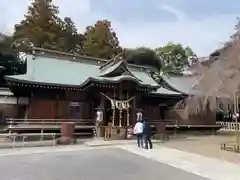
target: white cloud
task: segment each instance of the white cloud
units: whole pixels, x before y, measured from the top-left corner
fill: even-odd
[[[203,19],[197,22],[190,19],[188,14],[186,14],[180,10],[166,4],[160,7],[160,8],[173,14],[178,18],[178,21],[172,22],[163,22],[159,23],[150,21],[148,22],[134,22],[131,24],[117,22],[106,14],[98,14],[92,11],[90,0],[72,0],[68,1],[64,0],[54,0],[60,7],[61,16],[70,16],[76,23],[81,32],[86,26],[93,24],[96,20],[106,18],[112,21],[114,30],[116,31],[122,45],[126,47],[148,46],[154,48],[165,44],[170,41],[182,43],[191,46],[198,55],[206,55],[212,51],[220,45],[220,43],[226,41],[233,31],[233,28],[237,14],[227,14]],[[11,4],[8,0],[0,0],[0,31],[7,32],[13,32],[13,24],[20,22],[27,10],[27,5],[29,4],[29,0],[11,0]]]
[[[184,44],[186,46],[190,46],[199,56],[203,56],[207,55],[220,46],[222,42],[228,41],[230,35],[233,33],[233,28],[236,21],[237,14],[228,14],[211,17],[199,21],[195,21],[191,20],[188,16],[179,10],[166,5],[162,7],[175,15],[179,20],[174,22],[151,23],[145,22],[126,26],[118,23],[114,24],[116,30],[121,39],[120,41],[124,46],[129,47],[144,46],[148,46],[154,48],[165,44],[170,41]]]
[[[166,4],[164,4],[160,6],[160,9],[164,10],[171,13],[175,15],[178,20],[178,21],[182,22],[186,20],[187,19],[187,15],[183,12],[173,7]]]

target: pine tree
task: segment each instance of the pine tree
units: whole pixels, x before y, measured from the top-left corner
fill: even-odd
[[[59,46],[61,31],[62,31],[61,26],[61,20],[58,16],[59,11],[57,6],[53,5],[52,0],[34,0],[30,6],[28,7],[28,11],[26,15],[24,20],[22,20],[20,24],[15,25],[14,40],[17,40],[25,38],[29,39],[35,46],[45,48],[57,50],[60,50]]]
[[[122,51],[121,47],[119,46],[119,42],[115,32],[112,30],[111,26],[111,22],[107,20],[102,20],[104,21],[97,21],[95,25],[87,27],[85,32],[84,34],[85,38],[83,44],[83,52],[85,55],[99,58],[110,59],[117,55],[118,54]]]
[[[67,17],[65,17],[63,22],[62,25],[62,31],[61,46],[61,50],[65,52],[74,52],[81,53],[82,49],[84,36],[82,34],[78,33],[75,23],[73,22],[71,18]]]

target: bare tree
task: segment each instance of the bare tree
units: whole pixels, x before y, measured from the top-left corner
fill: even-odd
[[[225,107],[229,106],[234,93],[239,90],[240,84],[240,40],[235,40],[230,42],[229,42],[219,51],[218,60],[214,62],[208,69],[199,74],[198,80],[192,89],[192,93],[195,96],[190,96],[188,100],[188,109],[189,113],[197,113],[205,110],[207,106],[211,110],[215,110],[220,103],[225,105]]]

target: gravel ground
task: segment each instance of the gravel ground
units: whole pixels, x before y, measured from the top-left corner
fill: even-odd
[[[203,155],[208,157],[212,157],[224,160],[235,163],[240,164],[240,154],[228,151],[224,151],[220,149],[220,144],[223,142],[228,142],[232,143],[236,142],[236,136],[233,134],[229,134],[225,133],[223,134],[219,134],[214,136],[185,136],[170,139],[170,141],[166,142],[162,145],[180,150]]]

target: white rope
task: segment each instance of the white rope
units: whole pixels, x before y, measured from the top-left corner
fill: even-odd
[[[135,98],[136,96],[133,97],[129,99],[125,100],[116,100],[111,98],[103,93],[101,93],[103,96],[110,100],[112,109],[116,108],[119,109],[117,108],[128,109],[130,107],[129,102]]]

